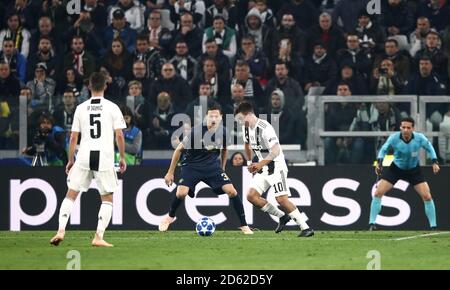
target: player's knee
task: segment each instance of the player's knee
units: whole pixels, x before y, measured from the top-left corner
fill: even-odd
[[[378,190],[376,190],[374,196],[378,198],[382,198],[384,194],[384,193]]]
[[[288,201],[287,194],[286,196],[282,196],[276,197],[276,200],[280,206],[285,207],[287,206]]]
[[[180,191],[176,193],[176,197],[179,199],[183,199],[187,196],[188,192],[180,192]]]
[[[430,201],[432,200],[432,196],[431,193],[428,193],[422,196],[423,201]]]
[[[247,196],[247,200],[252,203],[254,203],[256,201],[257,197],[257,195],[255,191],[251,190],[248,194]]]
[[[228,191],[227,194],[230,198],[232,198],[236,196],[237,196],[237,191],[235,190],[231,190],[233,191]]]

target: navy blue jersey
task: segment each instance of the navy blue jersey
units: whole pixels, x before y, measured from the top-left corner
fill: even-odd
[[[224,127],[221,125],[214,131],[209,131],[206,126],[199,126],[192,128],[188,136],[185,137],[183,141],[184,151],[181,160],[181,166],[217,168],[221,168],[220,155],[221,149],[226,149],[227,142],[226,141],[226,132]]]

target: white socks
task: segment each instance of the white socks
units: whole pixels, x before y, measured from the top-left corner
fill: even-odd
[[[67,223],[71,213],[72,209],[74,205],[74,201],[68,198],[64,198],[64,199],[61,205],[59,215],[59,226],[58,230],[61,231],[61,230],[65,230]]]
[[[98,216],[98,220],[97,233],[100,238],[103,239],[103,237],[105,230],[109,224],[112,214],[112,203],[110,202],[102,202],[99,212]]]
[[[267,204],[263,207],[261,209],[262,211],[275,216],[279,218],[280,218],[286,214],[270,203],[268,201]]]
[[[301,230],[309,229],[309,227],[306,222],[307,220],[307,218],[305,214],[300,212],[297,207],[293,212],[289,213],[289,216],[300,226]]]

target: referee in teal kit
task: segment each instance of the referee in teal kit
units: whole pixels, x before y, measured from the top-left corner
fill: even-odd
[[[381,175],[381,179],[378,185],[374,196],[371,203],[370,213],[369,230],[376,230],[375,220],[381,209],[381,199],[395,184],[400,179],[407,181],[412,185],[424,201],[425,211],[431,229],[436,229],[436,216],[435,207],[428,184],[425,180],[420,168],[418,160],[420,148],[424,148],[428,153],[431,158],[433,163],[432,168],[435,175],[440,171],[435,150],[426,137],[421,133],[414,132],[414,119],[408,117],[401,120],[400,131],[391,135],[379,151],[377,159],[378,163],[375,170],[377,177]],[[394,152],[394,159],[390,167],[383,171],[382,163],[384,157],[391,147]]]

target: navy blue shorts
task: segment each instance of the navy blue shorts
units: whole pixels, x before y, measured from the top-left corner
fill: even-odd
[[[195,168],[187,166],[183,166],[181,169],[181,174],[179,182],[179,185],[181,185],[189,187],[189,196],[194,198],[195,194],[195,188],[198,183],[202,181],[212,188],[213,191],[218,195],[226,193],[222,189],[223,186],[227,184],[231,184],[231,181],[227,175],[222,169],[218,168]]]
[[[408,170],[400,169],[393,161],[390,166],[383,170],[381,178],[385,180],[394,185],[400,179],[404,180],[408,182],[414,186],[421,183],[425,182],[425,178],[421,171],[421,169],[419,165],[416,167]]]

